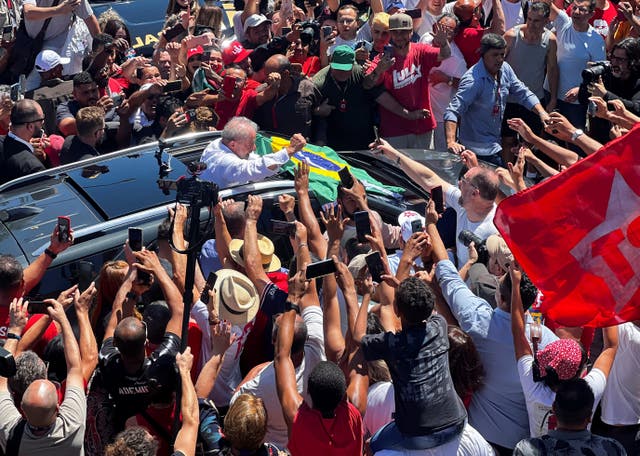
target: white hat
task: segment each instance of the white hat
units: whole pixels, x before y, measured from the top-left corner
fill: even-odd
[[[214,287],[215,295],[213,307],[220,319],[229,321],[234,325],[242,327],[254,319],[259,309],[260,302],[257,290],[249,278],[243,274],[237,271],[229,269],[216,270],[217,280]]]
[[[38,72],[45,72],[49,71],[59,65],[65,65],[70,62],[70,58],[62,57],[54,51],[50,50],[42,50],[37,56],[35,62],[35,67]]]
[[[266,16],[257,14],[252,14],[254,15],[249,16],[246,20],[243,27],[244,28],[244,32],[246,33],[248,28],[252,27],[256,27],[260,25],[265,22],[271,23],[271,22]]]
[[[508,271],[510,263],[514,261],[513,255],[502,236],[494,234],[490,236],[486,239],[486,247],[489,255],[495,258],[502,269]]]
[[[398,223],[401,229],[402,240],[406,243],[413,233],[412,226],[411,227],[412,222],[416,220],[420,220],[423,227],[425,226],[425,218],[421,216],[415,211],[403,211],[398,217]]]

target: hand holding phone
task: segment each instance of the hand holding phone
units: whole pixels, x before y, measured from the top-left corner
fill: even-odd
[[[217,280],[217,274],[213,271],[209,273],[209,274],[206,282],[201,294],[200,301],[207,305],[208,305],[210,296],[209,295],[209,291],[213,289]]]
[[[29,315],[40,314],[48,314],[48,308],[53,306],[52,304],[44,301],[39,301],[36,300],[28,302],[27,311]]]
[[[306,279],[309,280],[319,277],[331,274],[336,272],[336,266],[332,258],[327,260],[325,260],[313,263],[307,265],[306,274]]]
[[[69,242],[70,238],[70,218],[66,216],[58,216],[58,241],[65,244]]]
[[[431,197],[434,202],[436,213],[440,214],[444,213],[444,209],[443,190],[442,186],[438,186],[431,189]]]
[[[141,251],[143,247],[143,231],[141,228],[131,227],[128,230],[128,236],[129,246],[132,251]],[[137,277],[139,283],[146,284],[151,284],[151,274],[147,272],[140,269],[136,269]]]
[[[233,97],[236,85],[236,77],[228,75],[226,75],[223,80],[222,89],[224,96],[227,100],[231,100]]]
[[[370,224],[369,213],[365,211],[358,211],[353,214],[354,219],[356,227],[357,238],[358,242],[363,243],[369,242],[365,236],[368,235],[372,235],[371,226]]]
[[[345,166],[338,171],[338,173],[341,183],[344,188],[352,188],[354,184],[353,176],[351,174],[347,166]]]
[[[385,272],[385,270],[380,253],[376,251],[369,254],[364,258],[366,262],[371,276],[373,281],[377,283],[382,283],[382,276]]]
[[[295,236],[296,231],[296,227],[295,222],[291,222],[274,219],[271,219],[272,227],[272,234],[285,235],[290,237]]]

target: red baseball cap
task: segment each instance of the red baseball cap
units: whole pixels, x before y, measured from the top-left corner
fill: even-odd
[[[230,45],[222,50],[222,57],[224,65],[227,66],[233,63],[238,63],[246,59],[251,53],[251,51],[244,48],[239,41],[232,41]]]
[[[187,52],[187,59],[190,59],[192,56],[197,55],[201,55],[205,52],[204,51],[202,46],[197,46],[197,47],[189,49]]]

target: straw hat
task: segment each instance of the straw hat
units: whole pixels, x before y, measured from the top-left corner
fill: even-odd
[[[216,272],[217,276],[217,280],[214,287],[215,295],[213,307],[219,318],[230,322],[234,325],[242,327],[254,319],[259,309],[259,298],[257,290],[249,278],[240,272],[230,269],[221,269]]]
[[[273,243],[270,239],[263,235],[258,234],[257,240],[258,248],[262,258],[261,262],[266,273],[267,272],[274,272],[281,269],[281,263],[278,257],[274,253],[274,247]],[[241,266],[245,266],[243,249],[244,245],[244,241],[240,239],[233,239],[229,244],[229,251],[232,258],[235,262]]]

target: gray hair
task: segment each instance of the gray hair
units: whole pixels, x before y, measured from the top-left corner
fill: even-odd
[[[238,116],[239,117],[234,117],[228,121],[223,130],[221,135],[223,142],[227,143],[228,142],[241,139],[246,138],[249,130],[253,130],[256,134],[258,130],[258,125],[246,117]]]
[[[15,360],[17,369],[16,374],[8,379],[8,385],[13,395],[15,404],[20,404],[24,393],[30,384],[36,380],[47,379],[47,367],[43,360],[33,351],[25,351],[18,356]]]
[[[444,13],[437,17],[436,23],[439,23],[442,19],[447,18],[451,19],[455,22],[456,26],[455,25],[456,29],[458,28],[460,24],[460,20],[459,19],[455,14],[449,13]]]
[[[505,39],[501,36],[497,34],[491,33],[487,33],[482,37],[480,45],[480,54],[483,55],[487,52],[492,49],[505,49],[507,45]]]

